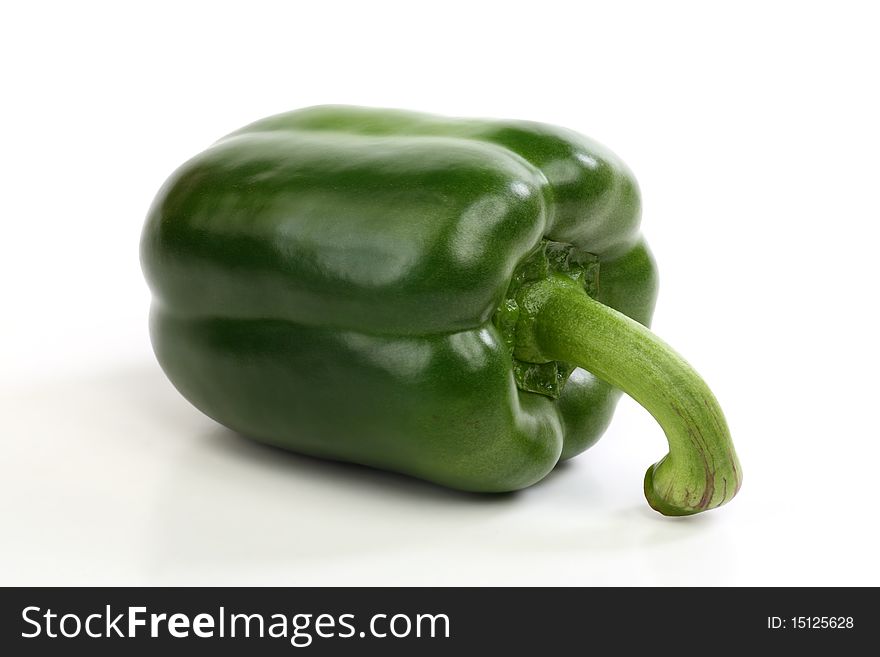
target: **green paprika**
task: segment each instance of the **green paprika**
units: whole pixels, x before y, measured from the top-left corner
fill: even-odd
[[[668,437],[669,454],[648,469],[643,486],[650,505],[666,515],[688,515],[722,505],[740,488],[741,472],[721,409],[705,383],[685,361],[648,329],[656,294],[656,266],[639,232],[640,202],[637,184],[623,163],[600,145],[572,131],[533,122],[455,119],[383,109],[323,105],[274,116],[232,133],[180,167],[161,188],[149,212],[141,242],[142,267],[152,290],[151,337],[159,363],[182,395],[216,421],[251,438],[303,453],[397,471],[459,489],[490,492],[517,490],[541,480],[561,461],[588,449],[606,429],[621,391],[630,395],[655,417]]]

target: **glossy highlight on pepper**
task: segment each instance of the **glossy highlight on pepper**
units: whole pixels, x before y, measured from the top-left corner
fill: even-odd
[[[455,488],[487,492],[509,491],[535,484],[563,460],[587,450],[606,429],[622,390],[642,404],[664,428],[671,452],[647,472],[644,484],[649,503],[662,514],[687,515],[722,505],[740,489],[741,472],[719,404],[695,370],[648,329],[658,285],[654,260],[639,233],[640,201],[636,182],[624,164],[604,147],[574,132],[534,122],[448,118],[395,110],[322,105],[267,118],[228,135],[180,167],[161,188],[149,212],[141,242],[141,262],[153,294],[150,337],[161,366],[177,389],[202,412],[243,435],[299,452],[401,472]]]

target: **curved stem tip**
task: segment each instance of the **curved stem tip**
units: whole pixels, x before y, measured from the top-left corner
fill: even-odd
[[[515,355],[523,360],[538,362],[556,360],[575,364],[628,394],[651,413],[664,430],[669,444],[669,453],[647,470],[644,482],[645,494],[650,505],[665,516],[690,515],[720,506],[733,498],[740,488],[742,475],[724,416],[716,399],[699,374],[678,354],[644,326],[591,298],[572,279],[556,276],[529,285],[520,292],[519,301],[524,311],[517,325]]]

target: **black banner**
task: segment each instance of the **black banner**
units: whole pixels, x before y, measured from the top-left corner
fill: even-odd
[[[0,590],[0,645],[6,654],[53,654],[82,649],[92,656],[139,653],[192,654],[194,649],[207,654],[413,654],[438,655],[460,650],[486,649],[541,654],[549,648],[582,648],[589,653],[604,645],[622,651],[639,648],[683,650],[689,647],[715,653],[746,647],[840,649],[871,645],[877,623],[873,589],[561,588],[102,588],[9,588]]]

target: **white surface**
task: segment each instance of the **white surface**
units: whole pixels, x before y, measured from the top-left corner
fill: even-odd
[[[3,304],[0,386],[0,584],[880,584],[876,474],[880,455],[878,320],[879,150],[876,20],[867,3],[740,3],[726,12],[705,3],[545,3],[295,3],[99,5],[89,3],[27,4],[0,21],[3,214],[0,267]],[[704,373],[727,414],[746,474],[742,494],[725,508],[692,519],[668,520],[648,510],[640,492],[643,470],[666,452],[662,434],[647,414],[627,400],[600,444],[532,489],[499,498],[464,495],[390,474],[290,455],[243,441],[194,411],[167,383],[151,356],[145,327],[149,296],[136,259],[140,226],[152,196],[172,168],[228,131],[267,114],[325,102],[394,106],[453,114],[528,118],[566,125],[603,141],[632,166],[643,188],[644,229],[661,267],[661,291],[654,329]]]

